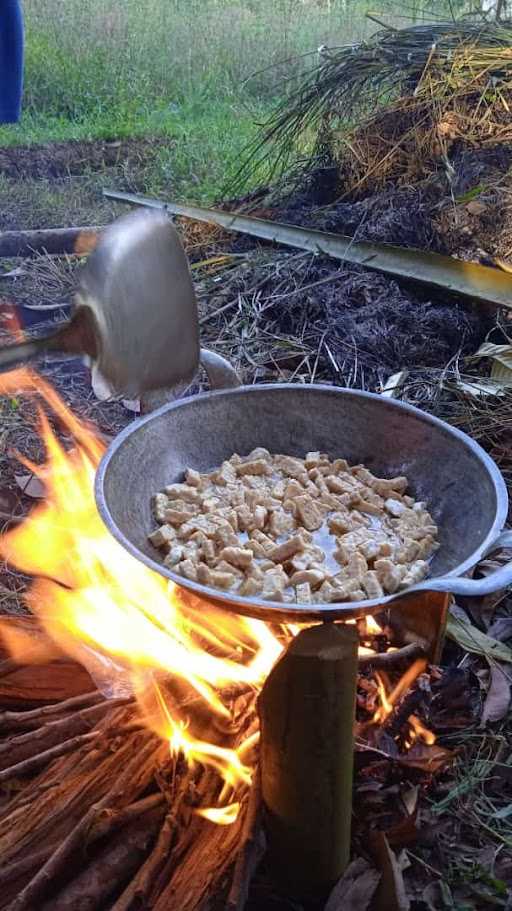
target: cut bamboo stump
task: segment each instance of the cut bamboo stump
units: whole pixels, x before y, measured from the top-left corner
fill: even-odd
[[[329,623],[312,627],[299,633],[270,673],[259,698],[259,710],[261,730],[260,760],[262,795],[265,812],[269,862],[279,883],[290,895],[320,898],[332,888],[348,864],[350,848],[355,707],[358,637],[356,628]]]
[[[0,232],[0,258],[29,257],[43,253],[54,255],[62,255],[66,254],[85,255],[92,251],[95,247],[103,227],[85,227],[57,228],[34,230]]]

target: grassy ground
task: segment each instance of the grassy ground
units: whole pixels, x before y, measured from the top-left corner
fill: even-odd
[[[318,47],[355,43],[379,27],[366,16],[372,0],[122,0],[90,0],[85,4],[79,0],[27,0],[24,4],[26,49],[23,113],[20,124],[0,126],[0,148],[45,143],[154,137],[160,141],[135,170],[120,162],[118,169],[101,174],[84,161],[80,174],[24,176],[23,183],[5,173],[0,160],[0,228],[29,227],[97,222],[116,213],[101,201],[101,187],[108,185],[210,204],[221,196],[230,176],[238,169],[243,152],[259,123],[266,119],[276,101],[297,88],[299,78],[317,63]],[[404,17],[420,15],[418,2],[412,0],[405,10],[391,0],[379,0],[386,21],[401,24]],[[422,0],[421,15],[439,16],[443,0]],[[247,189],[261,181],[257,168],[247,181]]]
[[[169,138],[169,147],[161,153],[152,174],[147,176],[150,193],[169,187],[180,196],[208,202],[219,194],[226,176],[252,134],[255,123],[265,116],[277,95],[292,89],[303,70],[314,64],[318,46],[357,41],[375,27],[365,16],[368,0],[334,0],[328,3],[291,0],[125,0],[121,3],[92,0],[85,5],[77,0],[27,0],[25,7],[26,45],[25,88],[23,117],[20,125],[0,127],[0,146],[74,139],[112,138],[154,135]]]

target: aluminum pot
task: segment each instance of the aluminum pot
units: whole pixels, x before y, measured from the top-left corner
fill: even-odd
[[[495,463],[475,441],[457,429],[411,406],[375,394],[320,385],[273,384],[214,391],[166,405],[130,425],[111,443],[97,471],[96,499],[99,512],[113,536],[146,566],[192,592],[229,610],[267,620],[291,620],[300,621],[346,619],[372,613],[414,591],[443,591],[463,595],[480,595],[503,588],[512,582],[512,562],[482,580],[463,578],[487,552],[498,546],[512,546],[512,538],[501,535],[509,507],[505,483]],[[307,451],[325,451],[331,458],[342,457],[352,464],[362,463],[380,477],[407,475],[413,497],[425,501],[439,528],[440,547],[433,560],[429,579],[396,595],[354,603],[296,605],[244,597],[191,582],[164,566],[146,535],[156,527],[150,506],[154,493],[181,479],[187,466],[203,472],[213,469],[235,452],[244,455],[260,445],[272,452],[303,457]]]

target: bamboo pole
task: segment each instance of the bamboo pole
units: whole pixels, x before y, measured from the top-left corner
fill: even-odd
[[[260,695],[261,751],[260,755],[262,794],[265,810],[269,861],[281,886],[294,896],[320,898],[330,890],[342,874],[349,861],[352,797],[353,751],[358,635],[355,627],[327,623],[301,631],[270,673]]]
[[[103,227],[94,226],[81,227],[57,228],[17,231],[0,232],[0,258],[29,257],[42,253],[53,255],[73,254],[78,255],[85,255],[92,251],[96,245]]]

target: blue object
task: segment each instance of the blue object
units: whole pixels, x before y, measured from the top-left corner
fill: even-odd
[[[16,123],[20,119],[23,82],[23,66],[24,46],[23,21],[21,8],[19,0],[0,0],[0,123]]]

